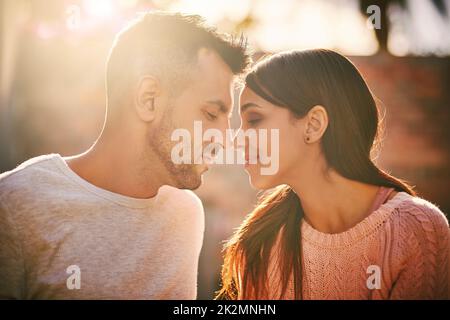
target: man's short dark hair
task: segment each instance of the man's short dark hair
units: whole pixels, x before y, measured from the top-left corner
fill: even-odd
[[[214,28],[206,24],[203,18],[197,15],[186,15],[178,13],[148,12],[142,15],[130,24],[118,34],[111,49],[107,63],[106,83],[108,99],[114,100],[118,97],[123,97],[130,84],[137,80],[140,75],[150,74],[155,75],[172,86],[174,91],[179,90],[188,83],[189,76],[188,71],[196,64],[198,51],[201,47],[214,50],[230,68],[233,73],[237,75],[243,73],[249,65],[251,61],[246,42],[242,36],[238,39],[220,33]]]

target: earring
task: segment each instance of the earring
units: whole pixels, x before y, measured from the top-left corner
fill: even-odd
[[[305,140],[308,144],[310,140],[310,138],[311,137],[307,136],[306,135]]]

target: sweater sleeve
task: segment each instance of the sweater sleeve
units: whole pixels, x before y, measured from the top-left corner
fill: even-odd
[[[23,290],[24,268],[21,245],[16,228],[8,211],[5,202],[0,197],[0,299],[21,299]]]
[[[390,299],[448,299],[449,295],[448,287],[449,277],[449,229],[448,222],[444,214],[436,206],[418,199],[404,208],[403,225],[400,236],[405,240],[401,242],[407,255],[395,281],[390,293]]]

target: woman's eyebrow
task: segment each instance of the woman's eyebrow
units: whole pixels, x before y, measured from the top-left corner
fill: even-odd
[[[256,107],[261,108],[260,106],[254,103],[247,103],[242,105],[241,104],[240,111],[240,112],[244,112],[247,109],[251,107]]]

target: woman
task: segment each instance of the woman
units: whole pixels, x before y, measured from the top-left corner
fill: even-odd
[[[274,188],[248,216],[225,247],[225,259],[222,272],[222,288],[216,297],[224,299],[432,299],[447,298],[449,235],[448,223],[442,212],[434,205],[417,197],[409,185],[377,168],[370,157],[379,136],[379,115],[374,98],[355,66],[343,56],[330,50],[310,50],[281,53],[259,62],[247,76],[241,98],[242,129],[279,129],[279,170],[275,175],[265,176],[260,174],[261,164],[245,164],[251,183],[257,189]]]

